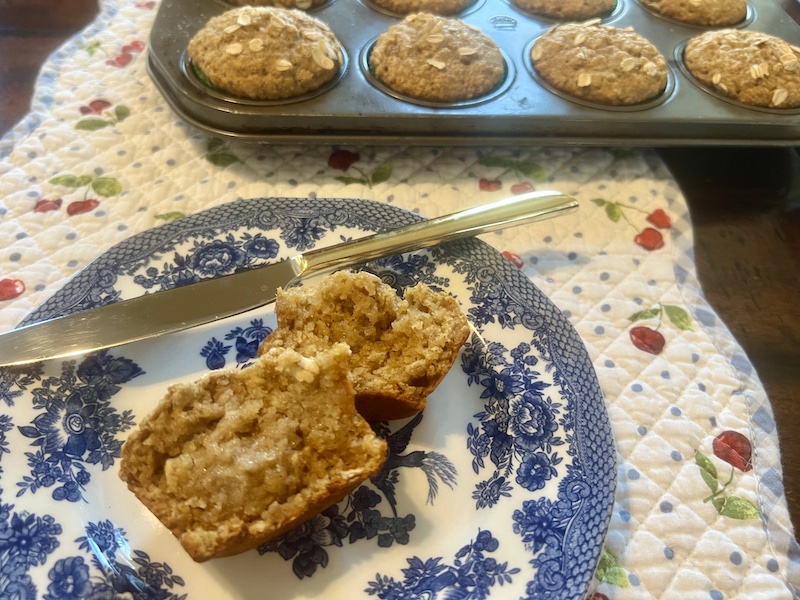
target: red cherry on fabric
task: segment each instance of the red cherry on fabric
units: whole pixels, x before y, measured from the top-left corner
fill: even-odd
[[[664,246],[663,236],[658,230],[648,227],[641,231],[634,239],[636,244],[649,251],[657,250]]]
[[[479,189],[482,191],[486,191],[488,192],[500,190],[502,187],[502,182],[499,180],[489,180],[485,178],[481,178],[479,181]]]
[[[59,198],[57,199],[41,199],[37,201],[34,207],[34,212],[43,213],[57,210],[61,207],[63,200]]]
[[[657,209],[647,216],[646,220],[655,226],[662,229],[671,228],[671,220],[669,216],[661,209]]]
[[[0,281],[0,300],[10,300],[18,297],[23,294],[26,288],[24,283],[22,280],[16,279],[5,278]]]
[[[502,251],[502,255],[515,265],[518,268],[522,268],[524,265],[524,263],[520,256],[516,254],[509,251]]]
[[[89,199],[85,200],[71,202],[67,207],[67,212],[69,216],[72,216],[92,211],[99,205],[99,201],[95,199]]]
[[[343,171],[347,171],[353,163],[357,162],[360,158],[360,154],[345,150],[339,150],[332,152],[328,159],[328,166],[335,169]]]
[[[661,333],[645,326],[638,326],[631,329],[629,333],[630,338],[634,346],[638,349],[645,352],[656,355],[661,353],[665,344],[665,338]]]
[[[740,433],[732,430],[727,430],[715,437],[712,443],[713,452],[717,457],[743,472],[746,472],[752,469],[752,448],[751,443],[747,437]]]
[[[528,192],[534,190],[534,186],[529,182],[521,182],[511,186],[510,190],[512,194],[520,194]]]

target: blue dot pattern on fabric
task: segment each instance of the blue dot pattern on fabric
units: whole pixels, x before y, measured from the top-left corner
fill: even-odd
[[[667,559],[671,560],[674,558],[675,554],[673,550],[669,547],[665,547],[663,553],[664,551],[664,555]]]
[[[13,252],[9,257],[9,260],[15,262],[19,261],[21,258],[21,254],[17,252]]]
[[[605,333],[605,330],[603,326],[596,326],[594,330],[594,333],[598,335],[601,335]]]
[[[602,312],[608,312],[611,310],[611,306],[609,304],[605,303],[600,306]]]
[[[671,513],[673,509],[673,504],[667,501],[662,501],[659,506],[660,509],[662,513]]]
[[[735,551],[730,554],[729,558],[731,563],[738,566],[742,564],[742,555],[737,551]]]
[[[610,359],[606,359],[604,363],[604,366],[608,368],[613,368],[616,366],[615,365],[614,361]]]
[[[642,436],[643,436],[647,433],[647,429],[645,426],[641,425],[637,428],[637,432]]]
[[[603,281],[607,281],[610,277],[609,273],[605,272],[604,272],[600,274],[600,280]]]
[[[673,450],[670,455],[673,460],[677,462],[682,460],[682,458],[681,454],[677,450]]]
[[[766,565],[767,569],[771,572],[777,572],[779,568],[778,562],[774,558],[770,558],[767,562]]]
[[[661,372],[661,376],[662,378],[667,380],[670,379],[670,375],[669,371],[665,371],[667,370]]]
[[[628,478],[631,480],[635,480],[639,479],[640,475],[638,471],[634,469],[630,469],[628,472]]]
[[[635,587],[640,585],[640,581],[638,577],[634,574],[628,574],[628,579],[631,585]]]
[[[724,598],[723,594],[720,591],[716,590],[711,590],[709,593],[711,600],[723,600]]]
[[[675,416],[681,416],[682,412],[680,408],[674,406],[670,408],[670,410],[671,414]]]
[[[631,390],[638,393],[642,391],[643,389],[642,385],[638,383],[635,383],[631,385]]]
[[[624,522],[628,522],[631,518],[631,514],[627,511],[625,510],[621,510],[619,514],[620,519]]]

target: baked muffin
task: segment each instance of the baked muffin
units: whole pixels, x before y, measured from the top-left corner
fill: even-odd
[[[527,12],[554,19],[565,20],[585,20],[604,15],[611,12],[616,5],[616,0],[511,0],[514,5]]]
[[[689,72],[700,82],[723,95],[745,104],[758,107],[787,109],[800,107],[800,48],[789,44],[777,37],[755,31],[735,29],[726,29],[706,32],[687,41],[682,60]]]
[[[259,100],[277,100],[297,97],[317,90],[337,77],[343,64],[341,45],[332,31],[324,23],[300,10],[269,7],[246,6],[227,11],[213,18],[190,40],[188,54],[194,67],[198,68],[212,86],[238,97]]]
[[[666,88],[668,77],[666,60],[653,44],[629,28],[623,29],[600,24],[595,20],[582,23],[560,24],[552,28],[536,40],[531,50],[531,60],[536,73],[546,82],[569,96],[595,103],[616,106],[626,106],[638,104],[659,96]]]
[[[659,14],[681,22],[703,26],[728,26],[737,24],[745,19],[747,12],[747,0],[639,0],[644,6]]]
[[[391,13],[401,15],[405,15],[413,13],[422,12],[439,15],[454,15],[465,10],[477,0],[370,0],[370,3]]]
[[[285,8],[294,8],[302,10],[307,10],[319,7],[330,0],[227,0],[231,5],[246,6],[269,6]]]
[[[275,347],[292,348],[303,354],[312,354],[339,342],[344,342],[351,348],[350,371],[359,413],[371,422],[409,417],[425,408],[427,397],[438,385],[453,365],[461,346],[469,334],[469,325],[456,299],[443,292],[437,292],[422,283],[407,289],[401,299],[393,288],[368,272],[339,271],[323,278],[318,284],[279,290],[275,308],[278,326],[258,350],[261,354]]]
[[[349,349],[342,343],[307,358],[290,349],[272,348],[247,369],[214,372],[196,382],[172,386],[154,411],[143,420],[123,445],[119,475],[142,503],[175,535],[195,562],[236,554],[263,544],[309,519],[355,490],[361,482],[378,473],[386,459],[387,443],[375,435],[367,422],[356,411],[348,369]]]
[[[369,68],[376,78],[395,92],[420,100],[447,103],[471,99],[485,95],[501,83],[505,74],[505,62],[496,43],[478,29],[457,19],[437,16],[426,13],[414,13],[389,28],[378,37],[369,56]]]

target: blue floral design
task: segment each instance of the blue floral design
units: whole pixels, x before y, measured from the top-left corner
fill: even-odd
[[[233,346],[227,345],[214,337],[201,349],[200,355],[206,359],[206,366],[212,370],[224,368],[226,364],[226,357],[229,351],[235,346],[236,352],[235,360],[238,367],[243,368],[251,364],[256,357],[259,346],[272,331],[270,327],[265,326],[262,319],[253,319],[248,327],[237,327],[233,329],[224,336],[224,340],[234,340]]]
[[[61,565],[59,560],[49,574],[50,578],[61,587],[67,587],[70,581],[78,576],[78,572],[71,576],[70,571],[78,570],[83,586],[84,595],[64,596],[53,596],[52,600],[64,598],[99,599],[125,597],[130,597],[136,600],[181,600],[186,598],[185,594],[179,595],[171,591],[177,586],[184,586],[185,582],[183,578],[175,574],[167,563],[153,562],[148,554],[140,550],[130,550],[124,530],[115,526],[108,520],[95,523],[88,523],[85,530],[86,535],[76,539],[80,549],[92,553],[92,563],[95,568],[91,573],[81,556],[71,557]],[[132,564],[118,560],[117,555],[119,551],[125,556],[131,556]]]
[[[510,360],[506,358],[503,347],[498,344],[483,345],[470,340],[466,345],[462,357],[462,367],[471,385],[481,385],[483,390],[480,396],[486,400],[485,409],[474,416],[480,421],[478,427],[471,423],[467,427],[467,447],[473,456],[472,466],[476,474],[487,467],[487,459],[496,467],[487,480],[478,484],[473,495],[477,508],[488,508],[497,503],[501,497],[509,497],[512,488],[509,479],[514,474],[516,483],[530,491],[542,489],[548,481],[558,476],[556,468],[563,460],[552,448],[565,442],[556,435],[559,426],[558,417],[561,406],[544,394],[551,385],[539,380],[540,373],[534,369],[538,361],[530,352],[530,344],[521,343],[509,353]]]
[[[99,464],[106,471],[120,455],[122,442],[115,436],[133,426],[133,416],[130,411],[118,412],[109,401],[120,389],[121,385],[143,374],[141,368],[129,359],[114,356],[104,351],[85,358],[76,368],[73,361],[63,363],[62,377],[42,379],[40,387],[33,389],[33,408],[40,411],[28,426],[20,426],[19,430],[37,450],[26,454],[31,473],[17,484],[20,488],[17,495],[59,485],[52,490],[53,499],[74,502],[83,499],[83,491],[92,478],[85,465]]]
[[[519,568],[508,568],[508,563],[499,563],[494,558],[486,555],[497,550],[499,546],[498,540],[487,530],[479,531],[475,540],[464,546],[457,552],[452,565],[442,564],[443,557],[430,558],[425,560],[415,556],[406,560],[410,566],[402,571],[405,577],[402,581],[396,581],[393,577],[377,575],[377,579],[368,583],[367,593],[383,600],[408,600],[420,598],[433,598],[446,589],[446,597],[464,600],[482,600],[488,597],[494,586],[512,582],[512,576],[519,573]]]

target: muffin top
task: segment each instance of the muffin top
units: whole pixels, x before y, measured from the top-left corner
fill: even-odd
[[[687,23],[704,26],[724,26],[733,25],[743,21],[747,13],[747,0],[639,0],[643,5],[658,13],[670,18]]]
[[[728,97],[748,105],[769,108],[800,108],[800,49],[777,37],[759,32],[736,29],[724,29],[704,33],[690,40],[685,47],[683,59],[688,70],[695,78],[707,86]]]
[[[389,12],[401,15],[405,15],[424,11],[427,13],[441,15],[453,15],[462,11],[469,7],[476,0],[369,0],[372,4]]]
[[[616,5],[616,0],[511,0],[513,4],[525,11],[554,19],[579,20],[584,20],[610,13]]]
[[[199,69],[211,85],[235,96],[257,100],[276,100],[297,97],[315,91],[336,77],[343,65],[343,56],[340,44],[333,32],[324,23],[300,10],[271,7],[246,6],[227,11],[210,19],[189,43],[188,54],[194,66]]]
[[[396,92],[421,100],[446,103],[466,100],[482,96],[494,89],[503,79],[505,72],[505,62],[499,49],[493,40],[476,28],[457,19],[437,16],[426,13],[414,13],[388,29],[379,36],[369,56],[369,66],[375,77]]]
[[[638,104],[658,96],[665,90],[668,78],[666,61],[654,45],[630,28],[622,29],[591,21],[583,23],[570,23],[557,25],[538,38],[531,49],[531,58],[534,68],[541,78],[555,88],[575,98],[606,105],[623,106]]]
[[[315,8],[322,5],[329,0],[226,0],[232,4],[240,6],[269,6],[287,8],[296,8],[302,10],[307,10]]]

